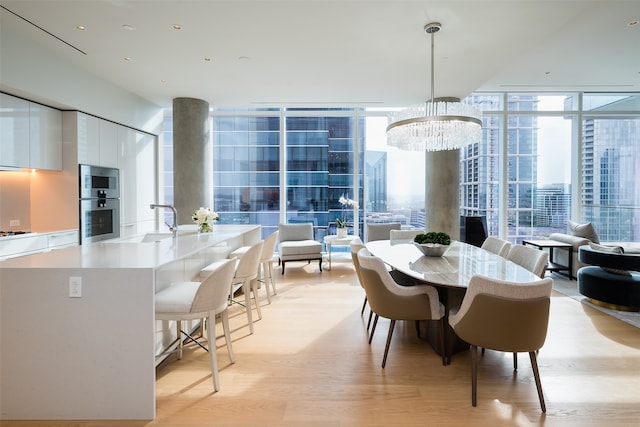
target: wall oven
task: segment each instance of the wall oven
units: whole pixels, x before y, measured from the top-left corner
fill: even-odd
[[[90,243],[103,240],[116,238],[120,236],[120,215],[119,208],[120,198],[119,183],[119,170],[115,168],[102,167],[82,164],[79,167],[79,193],[80,197],[79,204],[80,244]]]

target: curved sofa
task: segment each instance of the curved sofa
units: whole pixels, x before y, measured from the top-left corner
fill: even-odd
[[[612,308],[636,311],[640,310],[640,254],[625,254],[611,253],[592,249],[588,246],[581,246],[579,250],[579,261],[590,266],[581,267],[578,271],[578,284],[579,292],[596,304],[614,306]],[[610,269],[615,269],[613,273]]]

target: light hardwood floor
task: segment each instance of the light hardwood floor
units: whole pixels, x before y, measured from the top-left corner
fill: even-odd
[[[235,305],[232,314],[232,336],[237,362],[231,366],[223,339],[218,340],[221,392],[213,393],[208,354],[201,350],[187,350],[183,359],[159,367],[157,375],[157,418],[153,421],[47,421],[1,422],[2,426],[85,426],[303,426],[368,427],[399,426],[640,426],[640,330],[555,292],[552,299],[548,339],[538,358],[547,407],[546,415],[541,413],[528,357],[525,353],[519,356],[519,371],[513,372],[512,355],[489,351],[480,359],[478,382],[478,407],[472,407],[470,400],[470,357],[468,351],[455,355],[450,366],[445,367],[430,345],[416,337],[414,324],[397,323],[385,370],[380,367],[389,321],[380,319],[372,345],[367,344],[366,318],[359,315],[364,296],[350,262],[335,262],[332,271],[318,272],[317,265],[291,262],[284,277],[275,269],[278,291],[269,306],[261,289],[263,319],[255,323],[255,333],[250,335],[246,326],[246,315]]]

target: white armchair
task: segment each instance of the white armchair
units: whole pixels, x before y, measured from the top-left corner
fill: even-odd
[[[319,260],[319,270],[322,271],[322,244],[313,239],[313,225],[310,223],[295,223],[293,224],[279,224],[279,243],[278,247],[279,257],[279,262],[282,267],[282,275],[285,271],[285,263],[289,261],[306,261]]]

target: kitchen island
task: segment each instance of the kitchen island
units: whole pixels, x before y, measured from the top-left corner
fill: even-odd
[[[0,261],[0,419],[153,419],[155,415],[155,356],[164,344],[166,332],[157,326],[154,313],[154,294],[174,281],[193,280],[202,268],[213,260],[225,258],[231,250],[260,241],[261,237],[260,225],[216,225],[211,233],[198,234],[192,227],[181,226],[177,238],[160,233],[66,248],[55,251]]]

